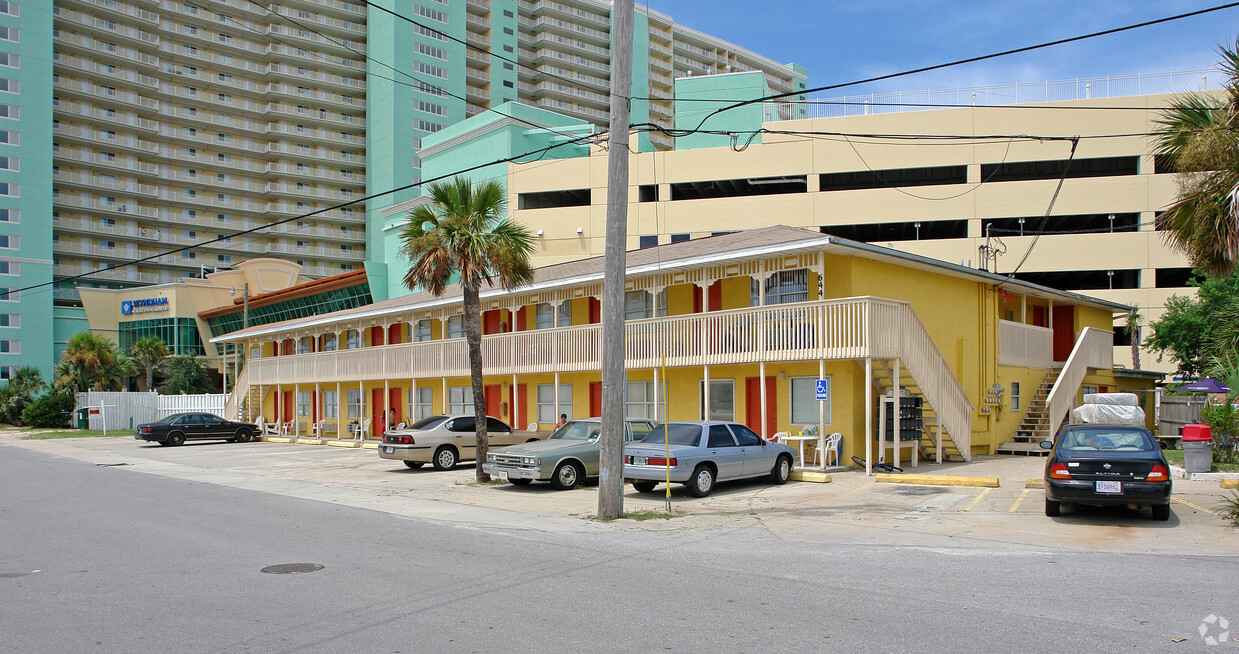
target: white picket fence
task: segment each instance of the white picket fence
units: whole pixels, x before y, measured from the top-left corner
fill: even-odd
[[[155,421],[170,414],[184,412],[201,412],[224,416],[225,394],[171,395],[159,395],[154,392],[106,392],[91,391],[76,394],[75,411],[70,423],[76,427],[76,410],[89,409],[88,429],[99,430],[105,429],[118,431],[133,429],[136,425]]]

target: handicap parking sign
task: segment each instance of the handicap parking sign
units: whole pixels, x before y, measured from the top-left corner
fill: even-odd
[[[826,400],[830,399],[829,390],[829,379],[818,379],[815,384],[816,400]]]

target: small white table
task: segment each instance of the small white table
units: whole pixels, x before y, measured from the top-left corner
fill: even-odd
[[[820,441],[820,436],[816,435],[802,435],[790,436],[791,435],[783,437],[783,441],[796,441],[798,446],[799,454],[799,459],[801,467],[807,467],[804,457],[804,443],[807,441]]]

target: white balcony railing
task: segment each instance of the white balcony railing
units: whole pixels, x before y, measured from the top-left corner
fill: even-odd
[[[1047,368],[1053,366],[1053,330],[1048,328],[1003,320],[999,320],[999,365]]]
[[[784,361],[851,360],[867,358],[900,358],[961,453],[970,457],[972,404],[910,304],[868,296],[629,321],[625,324],[626,369],[652,368],[663,364],[676,367]],[[248,360],[247,383],[260,385],[356,382],[384,379],[459,377],[470,375],[464,338]],[[602,357],[602,325],[591,325],[490,335],[482,339],[484,373],[502,375],[598,371]]]

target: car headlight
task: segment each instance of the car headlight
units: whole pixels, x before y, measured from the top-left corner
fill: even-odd
[[[522,457],[522,465],[532,466],[537,464],[537,460],[536,457]]]
[[[487,456],[487,462],[492,464],[495,460],[495,455],[492,453],[488,453]]]

